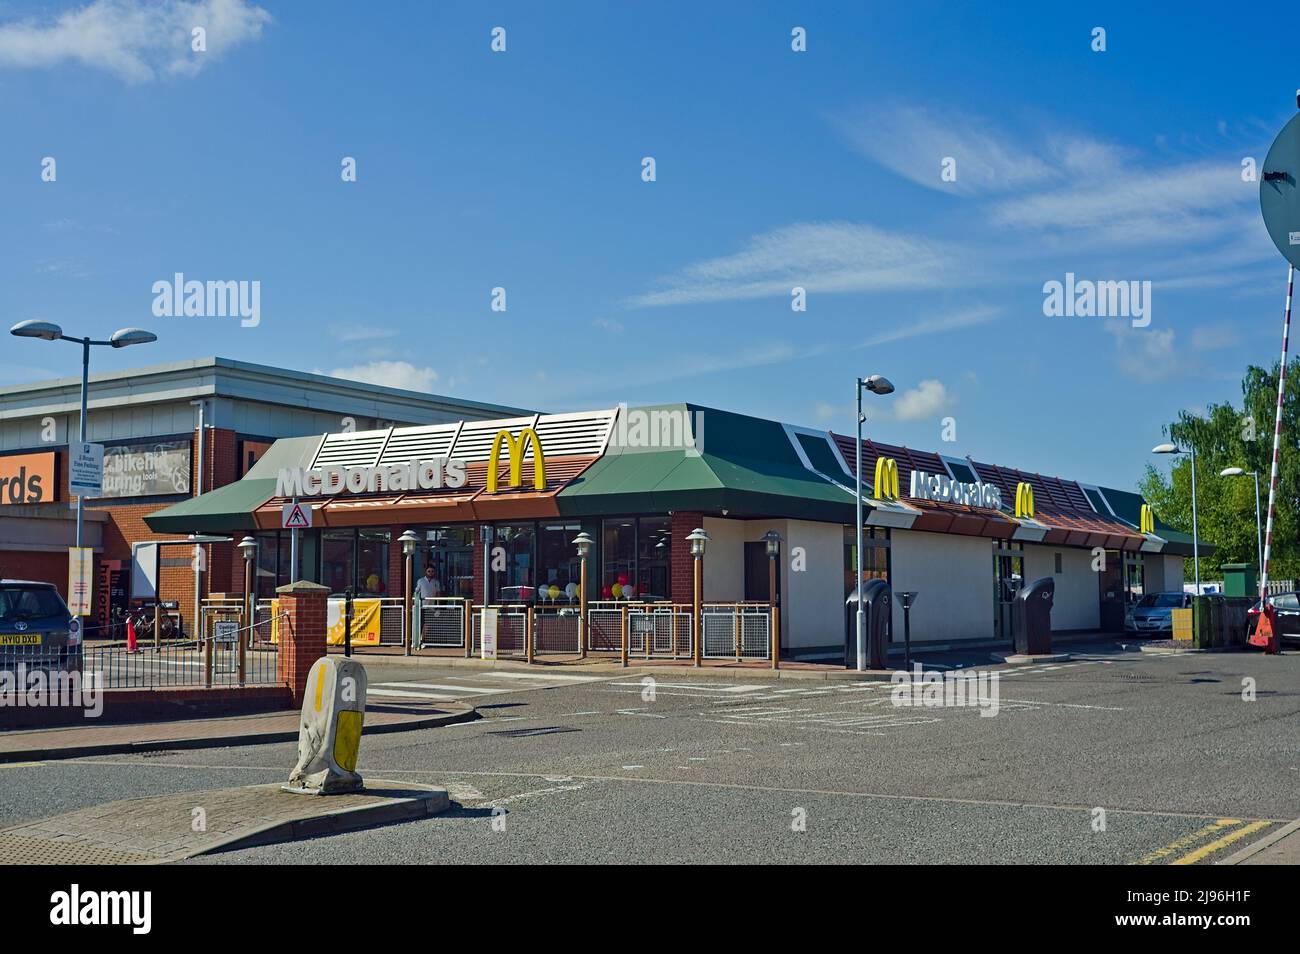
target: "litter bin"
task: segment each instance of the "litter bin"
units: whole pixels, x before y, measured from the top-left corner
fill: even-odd
[[[868,668],[883,669],[887,667],[887,637],[891,605],[891,595],[889,585],[882,580],[874,579],[868,581],[861,589],[866,625]],[[859,593],[855,591],[846,600],[844,665],[846,669],[855,669],[857,665],[857,638],[856,621]]]
[[[1013,603],[1013,630],[1014,648],[1018,654],[1046,654],[1051,652],[1051,612],[1054,600],[1054,578],[1046,577],[1033,581],[1018,592]]]

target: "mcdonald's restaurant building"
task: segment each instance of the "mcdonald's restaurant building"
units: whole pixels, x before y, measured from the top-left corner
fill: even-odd
[[[259,598],[297,577],[368,596],[403,596],[405,560],[398,536],[415,532],[414,579],[433,567],[436,595],[487,605],[567,606],[576,603],[581,564],[573,540],[584,531],[594,542],[588,558],[589,604],[692,604],[694,590],[693,560],[687,535],[701,527],[710,535],[702,561],[705,603],[766,603],[771,599],[768,531],[781,535],[775,575],[783,658],[832,659],[842,652],[856,564],[854,438],[689,404],[677,404],[331,433],[277,440],[239,481],[152,513],[145,521],[155,532],[252,535],[258,542],[255,582]],[[918,594],[911,612],[912,642],[934,646],[1011,640],[1011,598],[1025,582],[1048,575],[1055,578],[1055,632],[1122,632],[1126,605],[1148,591],[1181,590],[1183,557],[1191,552],[1191,539],[1158,521],[1138,494],[869,440],[863,442],[866,576]],[[294,499],[309,512],[310,528],[301,530],[295,569],[283,516]],[[902,645],[902,609],[895,599],[890,640]]]

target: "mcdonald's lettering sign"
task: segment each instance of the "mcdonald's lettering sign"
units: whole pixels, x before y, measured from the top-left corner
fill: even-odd
[[[495,435],[491,448],[487,471],[486,486],[486,493],[498,493],[499,473],[499,456],[502,445],[506,447],[509,458],[509,475],[507,487],[513,488],[521,486],[523,461],[527,446],[531,442],[534,455],[534,489],[542,492],[546,487],[545,468],[545,458],[540,440],[534,428],[524,428],[516,439],[508,430],[502,429]]]
[[[1154,513],[1152,507],[1148,504],[1143,504],[1140,513],[1140,532],[1144,534],[1154,534]]]
[[[896,500],[899,495],[899,480],[897,466],[895,459],[886,457],[880,457],[876,460],[873,498],[880,500]]]
[[[1016,489],[1015,506],[1015,517],[1033,520],[1035,511],[1033,489],[1031,484],[1027,482],[1019,482]]]

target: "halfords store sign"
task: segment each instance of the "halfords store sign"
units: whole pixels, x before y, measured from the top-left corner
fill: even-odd
[[[14,505],[48,503],[58,499],[58,490],[55,480],[55,470],[56,454],[46,453],[0,457],[0,505]]]
[[[997,510],[1001,508],[1002,503],[999,489],[993,485],[979,482],[973,483],[959,482],[946,476],[934,475],[918,470],[913,470],[911,474],[910,496],[915,499],[929,500]]]

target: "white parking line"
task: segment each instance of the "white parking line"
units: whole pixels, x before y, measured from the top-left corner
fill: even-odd
[[[512,691],[509,687],[486,688],[467,685],[461,685],[409,682],[384,682],[376,685],[385,688],[404,688],[441,690],[487,694],[507,692]]]
[[[367,696],[393,697],[397,698],[420,699],[431,701],[457,701],[457,697],[443,694],[423,693],[410,690],[390,690],[378,688],[371,688],[367,690]]]

